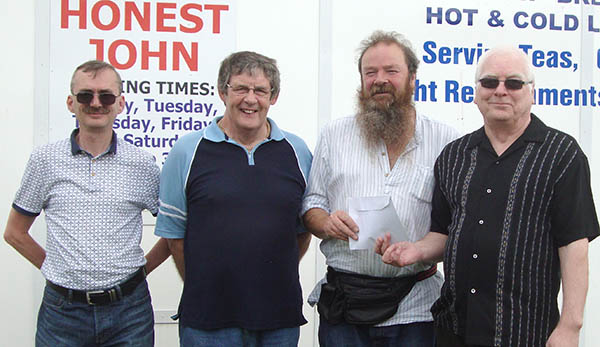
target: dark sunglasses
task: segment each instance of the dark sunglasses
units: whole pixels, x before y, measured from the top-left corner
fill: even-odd
[[[98,96],[99,100],[102,105],[107,106],[114,104],[116,100],[117,96],[110,93],[99,93]],[[90,92],[83,91],[76,94],[76,98],[79,103],[89,105],[92,101],[94,97],[94,93]]]
[[[512,79],[500,80],[496,78],[483,78],[479,80],[479,81],[484,88],[495,89],[499,86],[500,82],[503,82],[506,89],[511,90],[520,90],[526,84],[532,83],[532,81],[528,81],[528,82],[517,79]]]

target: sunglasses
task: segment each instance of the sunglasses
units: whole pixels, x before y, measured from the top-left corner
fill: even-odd
[[[520,90],[526,84],[532,83],[532,81],[528,81],[528,82],[517,79],[509,78],[511,79],[500,80],[496,78],[483,78],[478,81],[482,87],[489,89],[495,89],[499,86],[500,82],[503,82],[506,89],[511,90]]]
[[[84,91],[76,94],[76,98],[79,103],[88,105],[91,104],[95,94],[91,92]],[[114,104],[116,100],[117,96],[110,93],[99,93],[98,96],[100,103],[104,106],[108,106]]]

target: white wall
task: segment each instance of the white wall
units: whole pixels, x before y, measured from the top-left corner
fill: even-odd
[[[345,2],[322,0],[302,1],[238,0],[237,49],[257,51],[277,59],[282,73],[282,91],[278,101],[269,114],[283,128],[300,134],[313,149],[316,142],[319,128],[329,119],[342,115],[330,113],[331,109],[348,112],[356,85],[341,86],[332,82],[332,65],[343,64],[356,75],[354,50],[332,52],[334,46],[343,48],[346,41],[354,48],[363,37],[348,37],[342,32]],[[29,154],[34,145],[45,143],[48,130],[47,101],[44,97],[43,81],[47,80],[47,66],[42,66],[35,57],[49,53],[44,38],[47,32],[47,2],[30,0],[18,1],[3,1],[0,7],[0,34],[3,53],[0,57],[0,70],[3,82],[0,88],[0,152],[3,158],[0,174],[0,213],[0,231],[4,230],[7,215]],[[1,277],[0,302],[5,313],[0,318],[0,345],[15,346],[33,346],[36,316],[44,282],[39,272],[4,242],[0,242]],[[594,326],[600,322],[600,292],[594,290],[600,283],[600,240],[590,244],[590,288],[581,346],[593,346],[600,335]],[[181,283],[170,260],[149,277],[155,311],[168,312],[176,308],[181,288]],[[581,117],[576,132],[591,162],[593,187],[597,198],[600,191],[600,135],[600,123],[597,111],[589,111],[587,116]],[[313,239],[312,245],[300,266],[303,289],[305,298],[314,284],[323,275],[323,260]],[[305,304],[304,313],[310,323],[302,327],[300,346],[317,346],[315,332],[317,316],[314,309]],[[177,346],[177,333],[175,324],[157,324],[157,346]],[[152,231],[153,217],[145,216],[146,227],[143,245],[148,249],[155,240]],[[44,223],[41,217],[33,228],[32,235],[42,242],[44,238]],[[600,77],[597,69],[587,76],[597,85]],[[386,10],[381,9],[371,13],[373,19]],[[387,29],[394,28],[393,20],[388,19]],[[581,56],[587,56],[591,53],[582,48]],[[359,7],[364,2],[353,2],[354,9]],[[574,128],[571,122],[566,128]],[[370,23],[371,28],[379,23]]]
[[[0,119],[2,123],[0,139],[1,174],[0,185],[0,227],[3,232],[14,194],[34,142],[33,136],[34,116],[33,108],[34,90],[34,0],[15,3],[4,1],[0,3],[0,41],[3,52],[0,65],[0,74],[3,82],[0,86]],[[3,345],[32,345],[37,309],[41,297],[42,279],[38,272],[6,243],[0,242],[0,277],[2,281],[0,288],[0,303],[4,313],[0,319],[0,334]]]

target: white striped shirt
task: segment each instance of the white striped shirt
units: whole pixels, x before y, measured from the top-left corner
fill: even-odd
[[[315,152],[306,196],[304,200],[302,214],[312,208],[320,208],[330,213],[337,210],[348,211],[348,197],[390,196],[399,217],[407,231],[410,241],[420,240],[429,231],[432,193],[434,184],[433,168],[436,158],[447,143],[459,137],[459,133],[449,126],[421,115],[417,115],[415,133],[391,170],[386,146],[382,143],[375,149],[370,149],[361,134],[354,116],[333,121],[321,133]],[[417,264],[402,268],[384,264],[379,256],[372,250],[349,250],[348,242],[335,239],[326,239],[321,242],[320,247],[326,258],[327,265],[337,270],[380,277],[393,277],[410,275],[427,269],[431,264]],[[378,325],[385,326],[433,320],[429,311],[432,304],[439,296],[442,280],[440,272],[418,283],[400,304],[398,312],[390,319]],[[318,300],[323,279],[316,286],[308,300],[311,305],[315,304]]]

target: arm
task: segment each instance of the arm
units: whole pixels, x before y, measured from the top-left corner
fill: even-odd
[[[307,229],[308,230],[317,237],[322,239],[335,238],[346,241],[347,241],[349,237],[357,241],[358,226],[346,212],[337,210],[331,214],[320,208],[312,208],[306,212],[303,218],[304,224]]]
[[[4,235],[5,241],[9,244],[34,265],[40,269],[46,256],[45,250],[29,235],[29,230],[36,217],[24,215],[12,208],[9,215]]]
[[[588,238],[582,238],[558,249],[562,280],[563,302],[561,316],[558,324],[548,339],[546,346],[550,347],[559,346],[578,346],[580,330],[583,324],[583,317],[584,309],[588,287]]]
[[[297,235],[297,239],[299,250],[299,261],[300,261],[308,249],[310,244],[311,238],[311,234],[308,232],[304,232]]]
[[[384,237],[379,237],[376,241],[375,252],[381,255],[384,263],[400,267],[410,265],[419,262],[432,262],[436,263],[442,260],[445,246],[447,239],[447,235],[435,232],[428,232],[424,238],[416,242],[400,242],[390,245],[391,236],[388,232]]]
[[[146,259],[146,263],[145,267],[148,274],[165,261],[171,254],[168,244],[167,239],[160,238],[155,244],[151,250],[147,253],[145,257]]]
[[[183,250],[184,252],[184,239],[167,239],[169,249],[172,255],[175,262],[176,267],[179,273],[182,280],[185,280],[185,272],[184,255]]]

